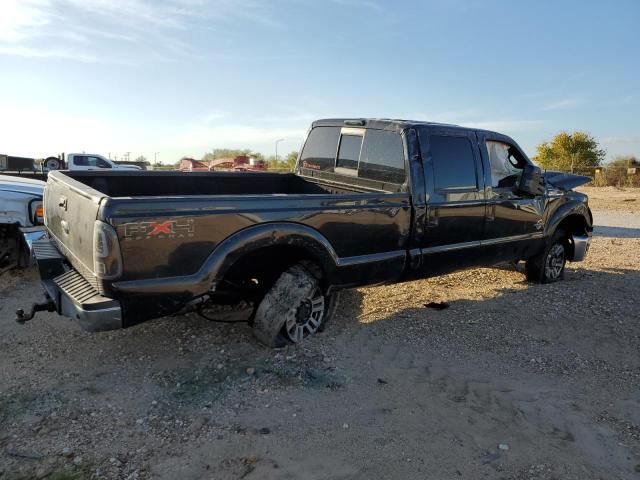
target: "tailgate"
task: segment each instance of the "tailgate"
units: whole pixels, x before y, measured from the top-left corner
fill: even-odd
[[[73,266],[77,270],[85,276],[93,277],[93,232],[103,194],[71,178],[60,171],[55,171],[49,173],[44,195],[45,215],[45,225],[61,252]]]

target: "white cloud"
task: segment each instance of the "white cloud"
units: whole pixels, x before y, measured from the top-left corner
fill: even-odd
[[[484,113],[480,110],[476,109],[468,109],[464,110],[460,110],[442,111],[437,113],[429,114],[424,113],[411,116],[411,119],[458,125],[467,127],[504,132],[519,132],[535,130],[540,128],[544,123],[540,120],[509,118],[496,118],[492,115]]]
[[[480,129],[491,130],[501,132],[523,132],[538,129],[544,125],[544,122],[539,120],[522,120],[507,119],[503,120],[495,120],[477,121],[461,122],[461,125]]]
[[[572,97],[559,100],[546,105],[541,109],[544,111],[549,111],[570,109],[585,104],[586,100],[582,98],[576,97]]]
[[[283,24],[273,16],[272,5],[264,0],[218,0],[214,2],[202,0],[1,0],[0,5],[0,54],[27,57],[56,58],[72,59],[84,62],[94,59],[111,63],[132,63],[132,55],[137,54],[137,58],[150,58],[158,60],[199,57],[192,49],[191,34],[194,29],[212,29],[224,24],[231,26],[237,23],[255,23],[271,28],[283,28]]]
[[[207,151],[217,148],[248,148],[268,153],[273,150],[277,139],[284,138],[286,142],[281,151],[293,150],[299,148],[306,132],[306,128],[283,127],[254,126],[243,124],[225,124],[216,126],[196,125],[186,126],[182,131],[167,139],[165,148],[183,149],[185,153],[198,157]]]
[[[51,20],[50,16],[46,11],[50,4],[49,0],[4,0],[0,5],[0,42],[17,43],[25,40],[34,35],[36,29],[42,28],[49,24]]]
[[[378,2],[371,0],[331,0],[335,3],[340,5],[345,6],[363,9],[368,9],[374,11],[378,13],[383,13],[384,9]]]
[[[0,45],[0,55],[8,55],[32,58],[47,58],[70,59],[76,61],[88,63],[97,62],[97,57],[88,53],[81,53],[77,51],[59,47],[54,48],[44,49],[19,45]]]
[[[116,132],[117,127],[91,115],[73,114],[32,107],[3,105],[3,113],[0,117],[0,129],[3,133],[3,149],[13,154],[40,157],[54,154],[64,151],[75,151],[90,150],[99,153],[117,147],[109,144],[109,139],[121,137],[123,132]]]
[[[205,114],[202,118],[202,122],[205,124],[210,124],[225,117],[225,112],[218,110],[212,110]]]

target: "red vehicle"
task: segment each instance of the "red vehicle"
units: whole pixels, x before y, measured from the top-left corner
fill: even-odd
[[[249,170],[254,171],[263,171],[267,170],[267,163],[263,160],[252,157],[245,155],[240,155],[235,157],[233,161],[233,170],[239,171]]]
[[[205,172],[210,171],[210,167],[209,162],[201,161],[186,157],[183,157],[180,161],[179,165],[178,170],[182,171],[195,172]]]
[[[266,171],[268,167],[264,160],[254,158],[247,155],[240,155],[233,158],[219,158],[209,161],[197,160],[186,157],[182,158],[179,165],[178,170],[186,172],[230,171]]]

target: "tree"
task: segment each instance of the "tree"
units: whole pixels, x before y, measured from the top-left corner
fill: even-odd
[[[285,158],[284,162],[289,170],[293,171],[294,167],[295,168],[298,156],[298,152],[296,151],[291,151]]]
[[[620,155],[615,157],[609,162],[607,166],[614,167],[626,167],[624,168],[632,167],[640,165],[640,161],[633,155]]]
[[[143,155],[139,155],[135,160],[135,162],[147,162],[147,158]]]
[[[294,151],[289,153],[288,155],[283,158],[281,156],[277,161],[274,155],[270,156],[266,159],[269,169],[272,170],[276,169],[279,170],[286,170],[293,171],[297,160],[298,153]]]
[[[575,169],[598,166],[603,162],[606,153],[605,150],[601,149],[597,141],[590,135],[584,132],[576,131],[571,134],[564,132],[557,134],[551,141],[542,143],[538,145],[536,155],[534,159],[540,166],[546,169],[569,171],[573,172]]]

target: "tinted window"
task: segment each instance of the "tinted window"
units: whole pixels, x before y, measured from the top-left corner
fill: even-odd
[[[380,130],[367,130],[364,139],[358,173],[359,177],[375,180],[400,184],[404,182],[405,178],[405,174],[404,151],[401,137],[398,133]]]
[[[78,156],[74,156],[74,161],[75,165],[80,166],[88,166],[88,161],[86,156],[82,156],[76,155]]]
[[[340,132],[340,127],[316,127],[310,131],[301,155],[301,167],[317,170],[328,170],[333,171]]]
[[[434,135],[429,137],[429,141],[434,173],[434,183],[436,189],[458,188],[459,189],[477,189],[476,173],[474,157],[471,143],[468,138],[456,136],[440,136]]]
[[[363,137],[359,135],[342,135],[340,145],[336,167],[342,167],[357,170],[360,153]]]

